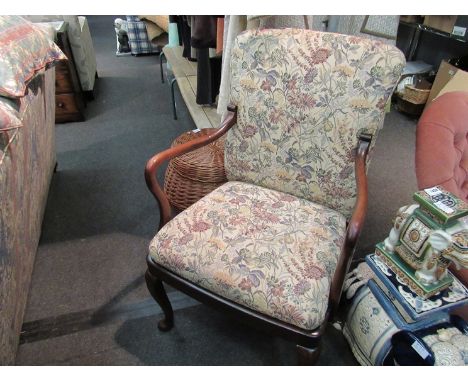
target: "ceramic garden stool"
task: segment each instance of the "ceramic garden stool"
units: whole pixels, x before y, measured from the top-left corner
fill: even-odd
[[[168,165],[165,176],[164,185],[164,190],[171,204],[179,210],[184,210],[210,192],[227,182],[224,166],[224,143],[225,139],[224,136],[210,144],[180,156],[171,160]],[[189,131],[184,133],[175,139],[171,147],[188,142],[201,136],[209,135],[218,129],[209,128],[195,131]]]
[[[363,365],[375,365],[394,364],[392,338],[393,342],[404,334],[417,335],[431,329],[433,333],[421,339],[420,345],[412,347],[420,352],[419,356],[423,359],[430,357],[436,358],[433,364],[460,365],[460,359],[465,359],[464,349],[460,354],[453,350],[455,345],[447,343],[436,345],[433,350],[434,344],[443,341],[433,336],[437,334],[437,328],[450,328],[449,332],[453,335],[450,323],[452,318],[449,311],[468,302],[468,289],[455,279],[453,286],[442,293],[425,300],[421,300],[405,285],[400,283],[401,279],[375,254],[366,257],[366,262],[375,275],[357,291],[352,299],[343,332],[357,360]],[[468,338],[466,334],[456,333],[464,337],[453,337],[458,341],[463,342],[462,347],[466,345]],[[451,350],[454,355],[447,355]],[[410,350],[413,343],[409,343]]]

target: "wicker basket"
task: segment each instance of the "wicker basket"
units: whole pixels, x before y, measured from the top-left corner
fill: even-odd
[[[405,85],[405,88],[403,93],[402,96],[403,99],[414,104],[424,104],[426,103],[430,93],[431,89],[423,89],[417,88],[412,85]]]
[[[172,205],[182,211],[227,181],[224,168],[224,144],[225,136],[222,137],[208,145],[182,155],[170,161],[166,171],[164,183],[164,189]],[[189,131],[181,135],[173,142],[172,147],[189,141],[195,138],[212,133],[215,129],[203,129],[198,132]]]

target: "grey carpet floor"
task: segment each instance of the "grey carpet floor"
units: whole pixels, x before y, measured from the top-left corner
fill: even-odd
[[[183,132],[195,128],[181,97],[177,94],[178,120],[172,118],[169,86],[160,82],[158,56],[132,57],[115,57],[114,16],[89,16],[89,22],[97,58],[99,78],[96,87],[96,99],[86,107],[86,121],[57,125],[58,172],[53,177],[43,224],[43,232],[36,259],[23,328],[24,332],[17,356],[17,365],[30,365],[295,365],[294,344],[258,332],[204,306],[174,290],[170,290],[176,311],[176,326],[170,333],[161,333],[155,328],[161,311],[151,299],[144,284],[145,258],[149,241],[155,233],[159,217],[157,205],[144,184],[143,171],[146,161],[155,153],[169,146],[173,139]],[[373,155],[373,160],[368,174],[370,199],[367,220],[355,254],[358,259],[373,251],[373,246],[387,235],[394,214],[400,206],[409,202],[416,188],[414,163],[415,121],[393,111],[388,114]],[[341,332],[331,327],[326,335],[320,365],[357,365]]]

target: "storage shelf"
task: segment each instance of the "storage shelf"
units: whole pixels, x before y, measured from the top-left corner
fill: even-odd
[[[183,48],[179,46],[171,47],[167,46],[162,49],[173,74],[176,79],[181,94],[194,122],[198,129],[215,128],[219,127],[221,120],[221,116],[217,114],[215,107],[200,105],[196,103],[197,81],[197,64],[186,59],[182,56]]]
[[[419,23],[413,23],[402,21],[400,21],[400,24],[416,27],[418,30],[431,33],[439,36],[452,39],[463,43],[467,43],[467,41],[457,36],[450,33],[435,29],[426,25]]]

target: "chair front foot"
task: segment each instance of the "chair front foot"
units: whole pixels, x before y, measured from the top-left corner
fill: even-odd
[[[159,321],[158,325],[158,329],[163,332],[168,331],[174,326],[174,321],[173,310],[163,285],[162,281],[157,278],[147,269],[145,276],[147,287],[149,291],[152,296],[160,306],[164,313],[165,317]]]
[[[174,325],[174,323],[173,319],[171,320],[170,321],[165,318],[158,322],[158,329],[163,332],[167,332],[167,331],[171,330]]]
[[[320,355],[321,348],[320,344],[313,348],[310,348],[304,347],[300,345],[296,345],[298,360],[298,365],[301,366],[312,366],[316,365]]]

